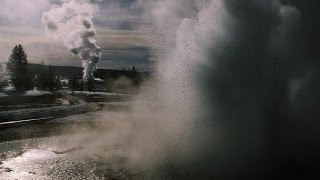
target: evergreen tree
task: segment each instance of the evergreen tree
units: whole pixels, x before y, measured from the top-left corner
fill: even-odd
[[[90,93],[93,92],[94,92],[94,81],[96,81],[92,78],[91,78],[87,81],[87,85],[86,83],[87,87],[87,89]]]
[[[56,84],[55,78],[55,74],[53,69],[51,65],[49,63],[48,69],[47,73],[48,71],[48,73],[46,77],[46,81],[47,87],[49,91],[54,91],[52,90],[56,89],[55,84],[56,86],[55,82]]]
[[[84,82],[83,78],[81,78],[79,86],[80,89],[79,90],[81,91],[81,95],[84,90]]]
[[[131,71],[132,73],[136,73],[136,69],[135,65],[133,65]]]
[[[55,80],[55,89],[58,90],[62,89],[62,87],[60,75],[56,75]]]
[[[40,90],[47,90],[51,91],[58,90],[62,88],[60,80],[60,76],[58,76],[51,65],[47,66],[46,67],[43,63],[41,67],[41,68],[37,76],[37,88]]]
[[[140,76],[137,71],[135,65],[133,65],[131,70],[130,73],[130,77],[132,78],[133,82],[134,85],[137,86],[142,82],[140,81],[142,81]]]
[[[32,80],[28,70],[28,65],[27,56],[23,49],[22,45],[18,45],[13,48],[12,53],[9,57],[7,65],[7,69],[10,81],[17,91],[25,91],[31,89],[33,85],[32,84]]]
[[[40,70],[38,74],[37,73],[37,78],[36,83],[37,81],[37,86],[38,90],[42,90],[42,91],[46,90],[47,86],[47,75],[48,75],[46,67],[43,62],[42,62]]]
[[[2,89],[5,88],[8,84],[8,80],[5,72],[3,66],[2,68],[2,64],[0,64],[0,91],[4,90]]]
[[[79,78],[75,75],[72,75],[74,76],[70,76],[72,77],[70,78],[68,83],[69,89],[71,89],[73,95],[74,93],[74,92],[77,88],[79,84],[78,79]]]

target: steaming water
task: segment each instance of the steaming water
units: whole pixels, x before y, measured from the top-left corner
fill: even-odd
[[[14,146],[15,149],[12,152],[21,147],[20,143],[28,143],[27,145],[21,146],[26,149],[21,149],[21,154],[15,157],[12,157],[2,163],[0,169],[1,173],[0,178],[3,179],[70,179],[74,178],[79,179],[106,179],[107,177],[111,177],[124,179],[130,174],[125,174],[119,165],[117,168],[112,168],[112,161],[107,161],[100,158],[102,157],[90,157],[85,155],[80,152],[58,153],[56,152],[63,152],[63,146],[68,146],[70,137],[66,136],[57,136],[59,137],[47,138],[45,140],[50,142],[50,144],[38,143],[45,139],[38,139],[26,140],[19,142],[13,142],[5,144],[0,144],[0,146]],[[6,153],[8,157],[11,151],[9,151],[0,153],[2,154]],[[27,146],[33,146],[34,149],[27,148]],[[128,171],[128,168],[124,170]]]
[[[289,37],[288,33],[298,19],[300,14],[294,7],[283,5],[278,0],[264,1],[239,1],[205,0],[196,1],[190,0],[158,0],[152,12],[155,27],[161,38],[153,44],[157,73],[153,82],[141,92],[142,96],[155,96],[160,107],[148,121],[152,126],[144,126],[144,120],[141,123],[143,135],[151,138],[153,142],[147,146],[137,146],[147,160],[151,167],[163,173],[170,172],[170,168],[177,172],[183,172],[179,179],[184,179],[197,177],[203,179],[221,176],[265,176],[287,172],[282,167],[293,168],[284,164],[292,158],[280,157],[291,149],[282,143],[289,139],[286,124],[291,122],[286,120],[286,97],[289,75],[285,74],[290,70],[283,68],[291,64],[280,58],[288,53],[282,50],[288,48],[285,44]],[[139,135],[136,141],[145,141]],[[147,113],[153,111],[146,106]],[[157,155],[157,159],[148,158]],[[186,171],[194,173],[190,175]],[[155,150],[149,146],[156,147]]]
[[[85,131],[93,131],[95,135],[84,138],[89,141],[84,146],[84,152],[89,155],[97,154],[101,157],[109,159],[124,159],[126,167],[136,167],[141,171],[152,172],[152,179],[203,179],[215,176],[242,175],[264,175],[279,171],[276,167],[281,167],[288,159],[276,159],[286,152],[290,152],[289,146],[282,145],[288,134],[281,134],[279,129],[286,126],[276,120],[282,120],[284,116],[280,104],[285,102],[288,75],[289,69],[284,69],[286,73],[280,72],[279,68],[289,66],[291,62],[278,61],[274,54],[289,55],[281,50],[287,48],[286,41],[289,37],[288,32],[299,17],[299,11],[293,7],[283,5],[277,0],[264,1],[260,0],[235,1],[211,0],[160,0],[154,2],[149,11],[155,31],[161,38],[152,43],[153,55],[156,61],[155,68],[156,72],[153,78],[143,87],[124,118],[116,118],[117,114],[106,113],[95,120],[118,119],[114,127],[117,131],[107,128],[104,123],[99,124],[104,131],[98,131],[97,128],[85,127]],[[81,135],[71,140],[76,144],[83,144]],[[120,147],[109,152],[100,146]]]
[[[2,162],[0,166],[0,179],[93,179],[140,179],[144,177],[133,167],[129,167],[126,162],[127,156],[125,147],[129,145],[125,141],[129,136],[129,132],[128,127],[131,127],[130,119],[128,119],[131,113],[125,112],[108,112],[109,119],[103,118],[107,112],[100,111],[100,112],[89,113],[61,118],[49,123],[62,123],[70,127],[64,130],[72,133],[56,136],[40,138],[26,139],[4,142],[0,143],[0,149],[2,150],[0,154]],[[78,125],[73,127],[67,124],[69,123],[91,122],[99,126],[96,128],[89,128],[85,125]],[[19,130],[28,130],[28,127],[23,127]],[[36,125],[32,128],[38,128]]]

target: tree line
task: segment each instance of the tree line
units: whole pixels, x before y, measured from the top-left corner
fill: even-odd
[[[32,89],[35,87],[39,90],[55,91],[59,90],[63,88],[69,88],[72,92],[76,91],[82,91],[87,90],[91,92],[102,87],[107,91],[111,92],[114,90],[129,88],[136,86],[141,83],[141,78],[137,72],[135,66],[128,70],[121,69],[122,78],[116,79],[106,79],[106,82],[97,82],[93,79],[89,79],[88,81],[84,82],[80,74],[70,72],[70,75],[68,75],[67,79],[62,80],[59,73],[56,72],[54,68],[50,65],[47,66],[43,64],[37,68],[36,74],[33,70],[31,73],[28,68],[28,64],[27,55],[24,50],[22,45],[18,45],[13,48],[12,52],[9,57],[5,69],[0,64],[0,90],[2,90],[6,87],[10,85],[18,92],[24,92]]]
[[[14,47],[8,59],[6,66],[6,70],[0,65],[0,90],[2,90],[6,87],[10,85],[18,92],[24,92],[32,89],[35,87],[40,90],[50,90],[48,91],[59,90],[61,87],[61,85],[59,77],[53,71],[50,65],[47,67],[43,67],[39,74],[35,76],[31,75],[31,74],[28,68],[28,64],[27,55],[24,50],[22,45],[19,44]]]

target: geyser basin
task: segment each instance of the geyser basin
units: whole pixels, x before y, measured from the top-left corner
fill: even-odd
[[[133,0],[119,5],[113,1],[79,0],[62,0],[42,15],[42,22],[45,26],[46,34],[61,43],[71,53],[83,61],[85,81],[90,79],[101,54],[106,48],[103,42],[99,48],[94,38],[96,33],[94,24],[103,30],[113,17],[106,16],[98,20],[93,18],[98,14],[98,7],[111,7],[112,13],[120,12],[124,27],[118,35],[126,32],[129,37],[131,30],[150,35],[150,46],[153,63],[153,75],[149,82],[145,83],[126,112],[103,112],[98,116],[87,113],[77,119],[99,121],[98,125],[77,126],[83,133],[75,133],[66,144],[77,146],[55,153],[50,150],[32,146],[11,159],[4,159],[3,174],[7,179],[12,174],[35,177],[33,171],[18,170],[20,160],[33,158],[39,152],[39,158],[64,157],[64,154],[71,154],[81,159],[95,158],[94,154],[100,159],[111,157],[124,164],[152,174],[153,179],[184,179],[197,177],[198,179],[213,178],[271,178],[279,176],[316,176],[319,170],[318,166],[320,145],[318,140],[320,136],[319,111],[319,58],[320,26],[315,17],[319,17],[318,10],[319,2],[315,0],[305,1],[283,0],[156,0]],[[138,46],[126,49],[120,46],[126,43],[115,43],[127,52],[142,48]],[[92,174],[94,168],[88,170],[81,174]],[[47,171],[39,172],[41,176],[48,176]],[[109,169],[97,168],[101,174]],[[85,156],[76,156],[77,152],[84,152]],[[43,140],[50,147],[51,140]],[[78,167],[78,163],[71,163],[71,167]],[[40,164],[46,164],[46,160],[39,160]],[[58,169],[60,161],[54,166]],[[108,23],[103,23],[106,18]]]

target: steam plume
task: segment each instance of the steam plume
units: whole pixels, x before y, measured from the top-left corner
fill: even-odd
[[[61,5],[54,5],[50,11],[43,13],[42,18],[42,22],[45,26],[46,34],[54,39],[62,41],[67,48],[69,52],[80,57],[83,61],[83,65],[84,69],[83,74],[83,79],[88,80],[93,78],[93,73],[100,58],[101,52],[101,48],[97,46],[96,42],[94,38],[96,31],[92,21],[94,14],[98,11],[98,7],[95,0],[63,0]]]
[[[171,133],[166,139],[171,139],[180,143],[178,153],[170,156],[174,162],[183,162],[184,167],[189,162],[200,165],[203,177],[231,174],[238,175],[262,175],[277,173],[278,168],[297,168],[301,165],[307,167],[308,162],[312,163],[316,160],[306,160],[295,167],[295,164],[286,165],[281,163],[293,160],[298,162],[303,154],[293,153],[289,157],[280,155],[290,151],[290,143],[284,145],[283,141],[292,142],[289,138],[294,130],[289,128],[284,124],[294,124],[294,116],[286,102],[289,81],[295,78],[295,74],[301,66],[297,66],[292,73],[292,50],[298,43],[288,44],[294,42],[296,27],[300,17],[299,9],[283,4],[278,0],[200,0],[196,1],[190,0],[159,0],[154,10],[155,24],[161,35],[161,40],[157,42],[154,47],[156,53],[158,76],[160,80],[160,90],[161,103],[167,108],[168,120],[161,129],[168,129]],[[171,138],[181,136],[188,140],[184,140]],[[165,124],[174,124],[171,129],[167,128]],[[296,49],[305,56],[308,53]],[[310,143],[308,151],[312,152]],[[308,134],[307,131],[300,134]],[[306,128],[310,125],[305,123]]]

